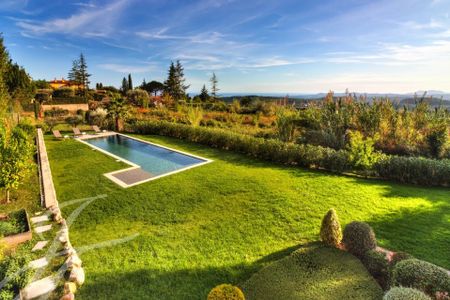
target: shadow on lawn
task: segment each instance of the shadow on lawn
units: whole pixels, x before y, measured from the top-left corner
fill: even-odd
[[[112,273],[91,275],[96,271],[87,269],[87,277],[85,285],[80,290],[80,297],[88,299],[198,299],[206,299],[208,293],[214,286],[224,283],[230,283],[238,286],[242,284],[263,267],[290,254],[303,245],[296,245],[265,256],[251,264],[242,264],[230,266],[218,267],[211,267],[203,269],[185,269],[173,271],[163,271],[159,269],[144,269],[133,272],[125,273]]]

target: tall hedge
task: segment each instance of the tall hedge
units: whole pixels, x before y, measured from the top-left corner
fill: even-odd
[[[206,145],[211,147],[238,152],[261,159],[309,168],[318,168],[340,173],[352,171],[357,173],[352,164],[348,151],[342,150],[336,150],[319,146],[287,143],[274,139],[264,139],[215,128],[195,127],[187,125],[162,121],[136,120],[126,126],[127,131],[142,134],[153,134],[173,137]],[[450,186],[450,160],[436,160],[423,158],[383,155],[373,166],[372,171],[382,178],[408,183],[437,186]]]
[[[340,245],[342,238],[342,229],[335,210],[331,208],[324,217],[322,221],[320,232],[320,237],[323,242],[329,246],[336,247]]]

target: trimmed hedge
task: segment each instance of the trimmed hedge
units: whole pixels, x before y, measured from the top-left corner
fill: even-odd
[[[384,295],[383,300],[430,300],[432,299],[422,292],[418,290],[412,288],[396,287],[395,287],[390,290]]]
[[[431,296],[435,295],[438,292],[445,292],[450,293],[450,277],[445,270],[431,263],[416,259],[406,259],[408,260],[403,260],[396,264],[392,272],[392,286],[398,286],[409,287],[418,289]]]
[[[342,150],[336,150],[324,147],[311,145],[286,143],[275,139],[266,139],[235,133],[229,130],[186,125],[164,121],[132,120],[126,127],[127,131],[140,134],[152,134],[173,137],[210,146],[216,148],[234,151],[258,158],[276,162],[310,168],[318,168],[340,173],[357,171],[352,165],[348,151]],[[450,159],[436,160],[423,158],[382,155],[380,159],[375,163],[370,171],[382,178],[408,183],[436,186],[450,186]]]
[[[243,293],[238,287],[228,284],[221,284],[212,289],[209,293],[207,297],[207,300],[245,300],[244,294]]]
[[[361,222],[353,221],[346,226],[343,233],[343,242],[347,251],[355,255],[355,256],[362,257],[367,251],[375,249],[377,245],[375,236],[374,232],[370,226],[366,222]]]
[[[390,278],[390,268],[389,263],[384,253],[377,252],[376,250],[370,250],[365,253],[361,259],[362,262],[369,272],[377,281],[383,289],[383,290],[387,290],[389,288]]]
[[[336,213],[335,209],[330,209],[324,217],[322,221],[320,232],[320,238],[326,245],[338,248],[342,239],[342,233],[341,226]]]

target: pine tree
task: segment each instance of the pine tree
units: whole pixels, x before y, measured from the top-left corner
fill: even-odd
[[[128,77],[128,88],[129,90],[133,90],[133,86],[131,74],[129,74]]]
[[[168,72],[168,76],[165,82],[164,83],[164,92],[173,97],[173,99],[176,91],[176,70],[175,66],[173,62],[171,62]]]
[[[342,239],[342,232],[340,224],[335,209],[330,209],[324,217],[322,221],[321,229],[320,234],[321,239],[326,245],[334,247],[339,247]]]
[[[79,58],[78,65],[78,72],[79,79],[78,81],[83,85],[83,89],[86,91],[89,87],[90,81],[89,82],[89,77],[92,75],[88,73],[87,68],[87,64],[85,59],[83,53],[81,53]]]
[[[78,60],[73,60],[72,63],[72,67],[69,72],[68,75],[68,79],[71,81],[78,83],[81,83],[78,81],[80,77],[79,74],[79,65]]]
[[[214,101],[215,100],[217,99],[217,93],[219,90],[217,86],[218,82],[218,80],[214,72],[210,80],[211,84],[211,95]]]
[[[125,78],[127,77],[123,77],[121,90],[124,95],[126,95],[127,91],[128,93],[129,88],[129,84],[127,79]]]
[[[201,92],[199,96],[199,98],[200,98],[202,102],[206,102],[208,101],[210,97],[208,93],[208,90],[207,90],[205,85],[203,85]]]
[[[175,66],[176,74],[176,80],[177,82],[175,99],[182,99],[186,97],[186,91],[189,87],[191,85],[185,85],[184,70],[179,60],[177,60],[176,67]]]

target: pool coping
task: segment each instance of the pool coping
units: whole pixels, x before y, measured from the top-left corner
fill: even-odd
[[[196,155],[172,148],[138,138],[130,136],[125,134],[114,132],[101,133],[101,134],[81,136],[75,139],[78,141],[90,147],[94,150],[98,151],[111,157],[130,165],[130,167],[106,173],[102,174],[106,177],[115,183],[123,188],[127,188],[158,179],[164,177],[178,173],[197,167],[213,162],[213,160]],[[203,160],[203,162],[189,166],[143,180],[128,184],[113,176],[115,174],[141,168],[142,167],[132,162],[118,156],[105,150],[93,145],[84,140],[107,137],[107,136],[120,135],[144,143],[172,151],[191,157],[198,159]]]

